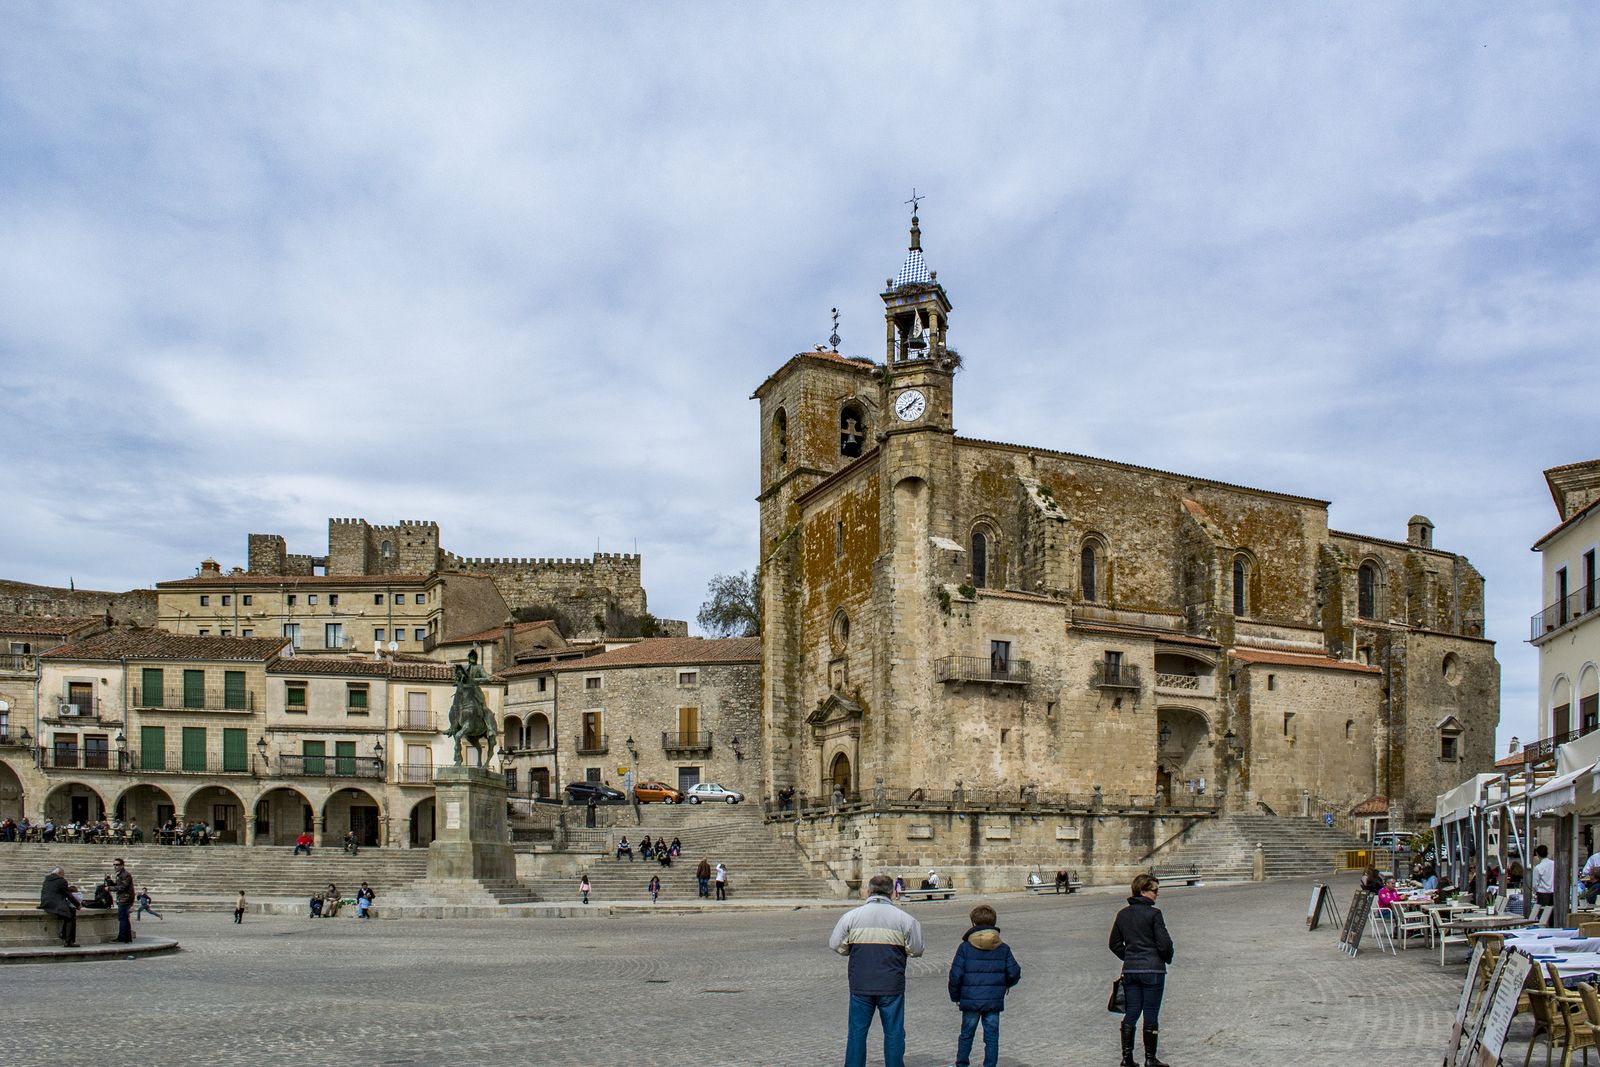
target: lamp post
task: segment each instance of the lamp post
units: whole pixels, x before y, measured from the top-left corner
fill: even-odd
[[[267,756],[267,743],[264,737],[258,737],[255,747],[257,756],[260,760],[263,768],[269,768],[270,766]]]
[[[120,728],[113,740],[117,747],[118,753],[118,763],[117,768],[119,771],[127,769],[126,765],[127,749],[127,739],[125,734]]]

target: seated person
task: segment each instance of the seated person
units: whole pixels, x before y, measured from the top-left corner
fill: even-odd
[[[657,850],[656,855],[659,862],[662,867],[670,867],[672,862],[672,856],[669,850],[663,848]]]
[[[1383,882],[1375,866],[1369,865],[1364,872],[1361,887],[1364,891],[1377,892],[1383,887]]]
[[[619,841],[616,847],[615,854],[617,860],[621,860],[625,855],[631,863],[633,859],[633,849],[625,834]]]
[[[1423,889],[1430,891],[1437,891],[1440,887],[1440,880],[1434,867],[1430,863],[1422,870],[1421,884]]]
[[[654,858],[654,848],[650,839],[646,837],[641,844],[640,849],[641,858],[647,861]]]
[[[1589,856],[1579,876],[1580,886],[1580,891],[1588,905],[1592,907],[1597,897],[1600,897],[1600,849]]]
[[[85,904],[85,907],[99,909],[110,909],[114,904],[111,879],[108,875],[101,884],[96,886],[91,900]]]
[[[670,845],[670,851],[673,858],[678,858],[681,854],[681,842],[679,838],[675,836]]]

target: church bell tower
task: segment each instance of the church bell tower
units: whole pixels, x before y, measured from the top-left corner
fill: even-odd
[[[914,207],[907,256],[897,276],[888,280],[883,294],[886,328],[884,417],[883,436],[928,431],[953,432],[952,378],[960,358],[947,344],[948,318],[953,304],[924,260],[919,219]]]

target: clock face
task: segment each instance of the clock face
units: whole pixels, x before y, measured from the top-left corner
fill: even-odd
[[[914,389],[907,389],[898,395],[894,404],[894,410],[896,417],[902,421],[913,421],[921,417],[926,409],[926,399],[920,390]]]

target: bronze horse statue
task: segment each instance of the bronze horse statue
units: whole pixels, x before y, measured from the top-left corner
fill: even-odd
[[[462,741],[468,741],[479,755],[479,767],[485,767],[497,748],[497,733],[495,721],[483,697],[482,686],[491,676],[479,666],[479,653],[475,647],[468,655],[467,664],[454,664],[455,690],[449,714],[448,727],[443,733],[453,741],[454,765],[461,766],[463,762]]]

